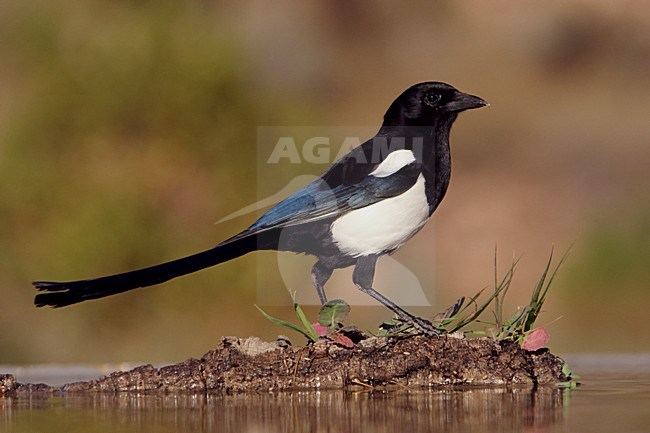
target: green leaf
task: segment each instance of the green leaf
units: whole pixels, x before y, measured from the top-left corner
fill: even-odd
[[[554,385],[559,388],[565,388],[572,389],[578,387],[580,384],[577,382],[569,381],[565,381],[567,382],[561,382]]]
[[[331,329],[338,329],[343,322],[347,320],[348,315],[350,311],[350,306],[343,300],[337,299],[326,302],[320,309],[318,321],[320,325],[325,326]]]
[[[259,306],[255,305],[255,306],[260,312],[263,316],[272,322],[277,325],[283,326],[298,332],[302,334],[309,339],[314,342],[318,340],[315,330],[312,328],[310,323],[311,330],[314,334],[310,334],[309,331],[291,323],[271,316],[261,309]]]
[[[403,324],[405,323],[395,317],[388,322],[384,322],[380,325],[378,330],[377,335],[387,337],[398,335],[412,328],[412,325],[408,324]]]
[[[569,364],[565,362],[563,365],[562,369],[562,373],[567,377],[571,379],[578,379],[581,377],[580,376],[572,372],[568,365]]]
[[[317,333],[311,323],[306,317],[303,311],[300,306],[296,303],[294,303],[294,309],[300,320],[305,328],[306,334],[312,341],[316,342],[319,338]]]
[[[478,330],[466,330],[468,331],[464,331],[465,336],[466,335],[475,336],[485,336],[487,335],[486,331]]]

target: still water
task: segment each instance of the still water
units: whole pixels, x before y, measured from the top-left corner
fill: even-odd
[[[581,386],[573,389],[545,387],[536,390],[516,388],[480,388],[420,390],[396,389],[385,391],[362,389],[355,391],[285,392],[279,393],[227,395],[149,395],[127,394],[56,398],[0,398],[0,432],[103,432],[413,432],[593,432],[650,432],[650,356],[592,355],[566,358],[574,371],[581,374]]]

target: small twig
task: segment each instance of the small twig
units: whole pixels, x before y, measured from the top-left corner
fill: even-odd
[[[303,357],[304,351],[310,346],[306,346],[301,349],[298,357],[297,358],[292,377],[292,383],[296,384],[295,383],[295,381],[297,374],[298,368],[300,361]]]
[[[370,389],[374,389],[374,386],[367,384],[363,382],[358,379],[354,378],[355,379],[351,379],[351,383],[359,385]]]

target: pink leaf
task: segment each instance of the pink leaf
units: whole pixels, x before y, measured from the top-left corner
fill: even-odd
[[[328,334],[328,328],[316,322],[311,324],[319,337],[326,337]]]
[[[348,348],[353,348],[354,346],[354,342],[349,338],[348,337],[337,332],[329,336],[336,343]]]
[[[522,349],[529,351],[535,351],[545,346],[551,336],[548,333],[543,327],[539,327],[530,331],[525,337],[521,345]]]

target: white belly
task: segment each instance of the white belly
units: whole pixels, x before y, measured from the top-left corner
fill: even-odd
[[[398,248],[420,230],[429,218],[429,208],[425,192],[425,178],[420,174],[417,181],[409,190],[398,196],[383,200],[377,203],[348,213],[335,221],[331,226],[333,240],[341,251],[354,257],[384,253]]]

